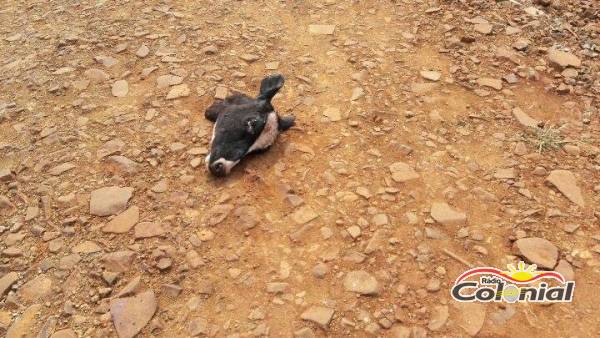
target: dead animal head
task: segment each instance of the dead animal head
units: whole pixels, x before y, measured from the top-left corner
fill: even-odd
[[[245,156],[250,153],[267,149],[275,140],[279,133],[288,129],[294,125],[294,116],[279,117],[270,101],[284,84],[284,78],[280,75],[271,75],[262,80],[259,93],[255,99],[243,94],[237,93],[226,98],[215,102],[206,110],[205,117],[215,123],[211,143],[211,149],[206,158],[206,163],[209,170],[213,175],[221,177],[229,174],[232,168]]]

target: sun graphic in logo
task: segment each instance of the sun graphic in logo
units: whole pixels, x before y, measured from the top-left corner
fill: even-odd
[[[536,273],[537,265],[533,264],[529,265],[526,269],[524,261],[520,261],[517,265],[517,269],[513,264],[507,264],[508,271],[503,271],[503,273],[509,276],[516,281],[521,282],[527,282],[532,280],[541,273],[537,272]]]

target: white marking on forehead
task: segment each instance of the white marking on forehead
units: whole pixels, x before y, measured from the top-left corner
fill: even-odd
[[[255,150],[261,150],[266,148],[273,144],[279,133],[277,115],[275,111],[273,111],[268,114],[267,121],[260,135],[254,143],[249,149],[246,153],[249,153]]]
[[[225,174],[228,175],[233,167],[239,163],[241,161],[238,161],[240,160],[234,161],[227,160],[223,158],[220,158],[215,161],[211,164],[222,163],[225,169]]]

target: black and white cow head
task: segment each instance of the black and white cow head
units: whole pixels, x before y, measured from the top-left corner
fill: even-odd
[[[255,99],[240,93],[232,95],[221,101],[216,101],[206,110],[205,117],[215,123],[211,143],[211,149],[206,159],[206,163],[209,170],[213,175],[221,177],[229,174],[232,168],[247,154],[268,148],[273,142],[279,133],[291,127],[295,123],[292,116],[280,118],[275,111],[270,101],[284,84],[284,78],[280,75],[272,75],[262,79],[259,94]]]

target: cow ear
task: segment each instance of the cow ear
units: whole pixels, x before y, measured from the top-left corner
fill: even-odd
[[[267,100],[265,101],[270,102],[271,100],[282,87],[283,87],[285,80],[283,76],[279,74],[275,74],[266,77],[262,80],[259,94],[258,99]]]
[[[219,100],[220,101],[215,101],[205,112],[205,118],[210,121],[215,123],[220,113],[225,109],[226,105],[227,105],[225,101]]]

